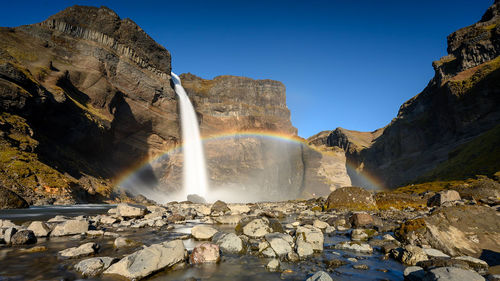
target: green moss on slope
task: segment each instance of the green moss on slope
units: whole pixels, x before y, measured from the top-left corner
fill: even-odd
[[[449,159],[439,165],[420,179],[420,182],[428,180],[453,180],[471,178],[478,174],[492,177],[496,172],[500,171],[500,125],[499,125],[477,137],[471,141],[460,146],[449,154]]]

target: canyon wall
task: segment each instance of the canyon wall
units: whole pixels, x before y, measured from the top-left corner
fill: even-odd
[[[498,149],[500,141],[500,57],[500,3],[496,0],[478,23],[461,29],[448,36],[448,55],[432,63],[436,74],[423,91],[403,104],[400,108],[397,116],[386,127],[370,133],[354,132],[339,128],[323,136],[322,141],[328,146],[341,148],[345,151],[347,160],[353,167],[350,173],[355,184],[370,186],[356,179],[356,175],[368,175],[375,178],[383,187],[395,187],[414,182],[429,180],[445,180],[472,177],[478,174],[491,175],[500,170],[500,153]]]

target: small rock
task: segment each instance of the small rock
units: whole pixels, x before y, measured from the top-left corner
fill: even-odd
[[[318,220],[316,220],[313,222],[313,226],[319,229],[323,230],[330,226],[328,223]]]
[[[368,265],[364,264],[357,264],[353,265],[354,270],[355,269],[362,270],[367,270],[369,269]]]
[[[3,237],[7,245],[11,243],[11,239],[14,234],[18,231],[17,228],[13,227],[8,227],[5,231]]]
[[[344,261],[339,259],[332,259],[330,260],[326,260],[324,261],[325,265],[329,268],[336,268],[348,264]]]
[[[278,259],[272,259],[266,266],[267,269],[271,271],[278,271],[280,267],[280,264]]]
[[[425,276],[425,272],[422,267],[416,266],[408,266],[410,267],[406,267],[403,273],[404,277],[404,280],[409,281],[419,281],[423,280],[424,276]]]
[[[79,272],[85,277],[92,277],[97,275],[101,273],[108,268],[111,264],[117,260],[117,259],[110,257],[95,257],[97,258],[92,258],[83,260],[79,262],[75,265],[75,269]]]
[[[305,280],[308,281],[333,281],[333,280],[329,275],[329,274],[323,271],[318,271],[312,276]]]
[[[404,248],[402,253],[400,257],[400,261],[405,264],[410,265],[416,265],[418,262],[428,260],[427,254],[423,251],[423,249],[417,246],[411,245],[406,245]]]
[[[198,225],[196,226],[195,226],[191,229],[191,233],[194,238],[198,240],[208,240],[212,238],[212,237],[219,231],[211,227],[204,225]]]
[[[371,226],[374,224],[374,220],[372,216],[370,214],[363,212],[357,212],[359,213],[354,213],[349,219],[352,226],[357,228],[361,228]]]
[[[95,254],[99,247],[96,243],[90,242],[88,243],[82,244],[82,245],[78,247],[74,247],[63,250],[58,253],[60,257],[65,258],[78,258]]]
[[[132,218],[136,218],[144,216],[146,213],[147,208],[141,205],[140,205],[125,203],[121,203],[117,205],[117,215],[119,216]]]
[[[356,242],[351,242],[345,241],[347,242],[342,242],[335,245],[335,249],[346,250],[363,253],[369,253],[369,254],[373,253],[373,249],[369,244]]]
[[[122,237],[119,237],[115,239],[114,244],[115,248],[119,249],[122,248],[131,247],[139,245],[140,244],[136,241]]]
[[[216,263],[220,261],[220,257],[219,246],[216,244],[205,242],[195,247],[192,252],[190,256],[190,264],[211,263]]]
[[[18,245],[33,244],[37,242],[37,239],[33,231],[29,230],[21,230],[12,235],[10,242],[14,245]]]
[[[298,262],[300,259],[299,255],[296,253],[292,251],[287,254],[287,257],[288,261],[293,262]]]
[[[22,252],[29,253],[34,253],[46,251],[48,248],[45,246],[34,246],[34,247],[26,249],[23,249]]]

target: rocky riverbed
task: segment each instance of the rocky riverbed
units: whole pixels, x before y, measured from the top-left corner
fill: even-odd
[[[80,215],[75,217],[58,215],[46,220],[29,221],[16,218],[0,221],[0,280],[33,280],[48,279],[73,280],[83,278],[98,280],[146,279],[151,280],[483,280],[499,280],[500,225],[498,199],[478,201],[462,199],[457,191],[446,191],[430,196],[415,196],[414,200],[426,200],[426,204],[418,208],[407,206],[381,208],[382,199],[357,188],[350,187],[336,190],[329,197],[300,201],[275,202],[243,204],[229,204],[219,201],[212,204],[185,202],[173,202],[163,205],[148,204],[142,205],[122,203],[109,209],[101,209],[101,214]],[[389,194],[396,196],[409,200],[408,196]],[[392,202],[400,202],[391,197]]]

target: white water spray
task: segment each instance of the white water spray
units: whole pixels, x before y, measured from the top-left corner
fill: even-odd
[[[206,167],[204,153],[200,135],[197,117],[193,107],[184,89],[181,84],[180,78],[175,74],[171,72],[172,79],[175,87],[175,91],[179,97],[182,135],[183,141],[183,155],[184,159],[183,172],[183,191],[186,196],[190,194],[196,194],[206,198],[208,189],[208,183],[206,171]]]

